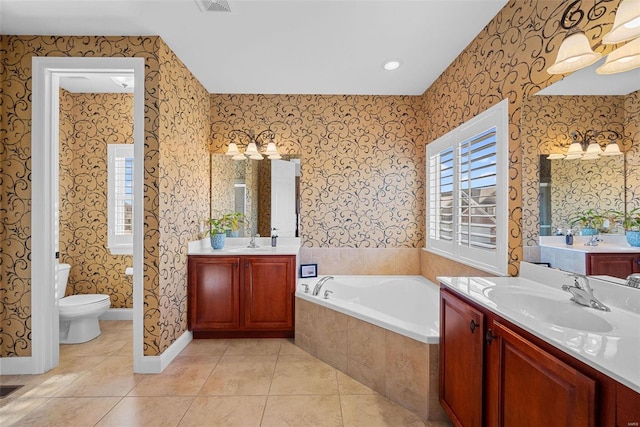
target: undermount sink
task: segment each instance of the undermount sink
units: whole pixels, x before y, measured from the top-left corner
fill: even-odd
[[[559,296],[546,294],[542,292],[520,288],[515,289],[490,287],[484,290],[484,294],[490,300],[510,310],[514,310],[528,317],[550,324],[573,329],[597,333],[603,333],[613,331],[613,326],[607,320],[599,316],[589,308],[578,305],[570,300],[571,295],[567,293],[565,300],[558,300]]]

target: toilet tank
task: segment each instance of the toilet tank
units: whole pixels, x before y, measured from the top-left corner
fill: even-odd
[[[71,266],[68,264],[61,263],[57,265],[58,279],[58,290],[57,295],[59,299],[64,297],[65,295],[69,274]]]

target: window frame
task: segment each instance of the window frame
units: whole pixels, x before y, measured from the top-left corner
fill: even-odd
[[[107,184],[108,190],[108,195],[107,199],[108,207],[108,238],[107,247],[112,254],[117,255],[133,255],[133,229],[130,234],[116,233],[116,227],[118,216],[116,205],[117,198],[116,195],[116,183],[118,180],[116,169],[116,158],[134,159],[134,144],[107,144],[108,166],[108,180]],[[133,205],[133,161],[131,167],[131,202]]]
[[[509,202],[508,198],[509,184],[509,167],[508,98],[492,107],[427,145],[426,150],[426,174],[425,178],[426,188],[426,241],[425,250],[484,271],[499,275],[508,275],[508,258]],[[496,222],[495,251],[464,246],[458,242],[459,231],[460,185],[460,148],[462,144],[493,128],[496,132]],[[434,186],[432,171],[434,165],[439,167],[442,163],[431,159],[450,149],[454,150],[453,173],[453,199],[452,214],[453,236],[450,241],[432,237],[432,231],[436,230],[439,223],[435,218],[440,212],[436,193],[439,182]]]

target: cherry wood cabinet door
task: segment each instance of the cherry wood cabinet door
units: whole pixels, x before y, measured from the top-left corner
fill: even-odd
[[[586,274],[591,275],[607,275],[625,279],[632,273],[640,272],[640,253],[626,253],[605,254],[602,253],[598,254],[586,254]]]
[[[201,256],[190,256],[188,263],[189,298],[189,328],[195,331],[229,329],[237,329],[240,325],[240,297],[239,258],[235,257]]]
[[[525,339],[495,319],[487,332],[487,342],[489,364],[487,374],[492,380],[487,389],[487,401],[493,403],[487,406],[487,425],[493,426],[544,427],[577,427],[596,426],[596,381],[590,378]]]
[[[276,329],[293,330],[294,324],[295,260],[295,256],[265,256],[251,257],[247,256],[242,259],[244,271],[244,328],[249,329]]]
[[[483,425],[483,336],[485,319],[482,313],[446,291],[441,289],[441,316],[440,347],[440,371],[439,396],[441,404],[455,425],[467,427],[479,426]]]

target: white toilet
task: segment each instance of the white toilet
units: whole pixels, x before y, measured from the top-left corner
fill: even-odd
[[[110,306],[110,298],[108,295],[96,294],[90,294],[72,295],[64,298],[71,265],[62,263],[58,265],[58,291],[60,322],[60,336],[59,341],[63,344],[73,344],[87,342],[99,336],[101,332],[99,325],[98,317],[104,313]]]

